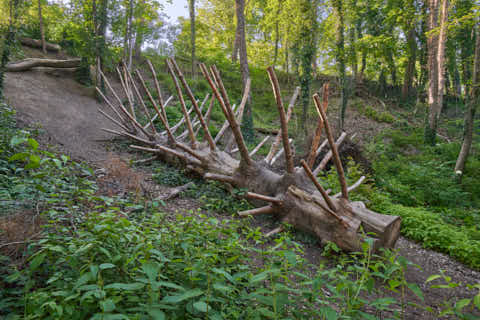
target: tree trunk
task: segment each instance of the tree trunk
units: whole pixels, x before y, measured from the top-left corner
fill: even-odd
[[[52,59],[48,59],[30,58],[11,63],[6,66],[6,71],[11,72],[18,72],[27,71],[33,68],[38,67],[63,68],[75,68],[80,67],[81,59],[58,60]]]
[[[243,88],[245,90],[247,83],[248,79],[250,78],[248,61],[247,54],[246,40],[245,27],[245,18],[244,14],[245,6],[245,0],[235,0],[236,7],[236,11],[238,34],[238,42],[241,74],[242,78]],[[253,118],[251,104],[252,106],[251,98],[251,94],[249,94],[248,101],[246,105],[245,111],[245,115],[242,128],[243,128],[243,132],[246,137],[245,137],[248,141],[252,141],[254,133],[253,130]]]
[[[235,63],[238,61],[239,49],[239,33],[238,24],[235,31],[235,34],[232,53],[232,62]]]
[[[470,91],[470,97],[465,115],[464,130],[464,136],[462,146],[456,162],[455,169],[456,176],[460,180],[462,176],[469,153],[470,152],[473,139],[474,121],[476,110],[480,102],[480,31],[480,27],[477,23],[476,30],[475,55],[474,54],[473,74],[472,85]]]
[[[262,208],[239,212],[240,216],[272,214],[282,223],[286,223],[317,236],[324,242],[333,241],[341,248],[348,251],[361,251],[366,238],[373,240],[372,253],[381,248],[393,248],[399,236],[401,221],[399,217],[383,215],[368,210],[362,202],[349,202],[348,195],[358,183],[347,187],[337,145],[333,139],[333,133],[318,95],[314,96],[315,105],[321,117],[337,170],[342,192],[338,195],[330,196],[319,183],[306,162],[301,160],[301,166],[294,167],[292,147],[288,137],[288,119],[283,104],[281,93],[275,73],[271,66],[268,70],[280,118],[280,132],[286,166],[282,173],[276,173],[271,166],[263,161],[256,162],[252,159],[232,110],[227,103],[227,94],[220,75],[215,66],[208,70],[202,63],[200,67],[222,110],[234,135],[240,157],[239,161],[213,143],[202,114],[195,103],[195,99],[186,82],[182,81],[199,119],[205,131],[208,143],[197,143],[195,136],[189,141],[176,138],[164,118],[160,116],[164,110],[163,106],[157,111],[160,119],[167,129],[159,134],[145,131],[144,126],[131,117],[119,99],[119,109],[129,120],[130,124],[140,130],[137,135],[124,131],[104,130],[130,139],[144,146],[132,145],[131,147],[137,150],[154,153],[162,160],[183,165],[188,170],[201,175],[204,179],[218,181],[234,187],[247,189],[245,196],[250,202]],[[178,94],[182,93],[175,75],[182,79],[180,71],[171,71]],[[184,118],[189,122],[189,113],[182,107]],[[104,96],[105,102],[117,111],[108,98]],[[113,120],[121,129],[123,124]],[[142,81],[143,88],[148,92],[148,88]],[[243,94],[244,98],[249,94],[247,89]]]
[[[408,60],[405,72],[403,85],[402,90],[402,99],[407,100],[411,95],[413,80],[415,74],[416,54],[416,48],[415,29],[413,26],[408,32],[407,36],[408,52]]]
[[[43,19],[42,12],[42,6],[41,1],[43,0],[38,0],[38,13],[40,32],[41,36],[42,50],[45,55],[47,53],[45,36]]]
[[[446,26],[448,15],[448,0],[429,0],[429,30],[434,30],[440,26],[439,34],[432,34],[427,38],[428,58],[428,73],[429,77],[428,94],[428,100],[429,112],[427,122],[425,128],[425,143],[433,146],[436,142],[437,128],[440,115],[442,110],[445,80],[445,57],[446,31]]]
[[[189,12],[190,16],[191,32],[191,61],[192,67],[191,65],[192,78],[195,74],[195,65],[196,61],[195,54],[196,44],[195,46],[196,38],[196,34],[195,36],[196,31],[195,24],[195,0],[189,0]]]
[[[42,44],[41,40],[38,40],[30,38],[22,37],[24,38],[20,38],[20,40],[21,44],[29,47],[36,48],[42,48]],[[60,45],[47,42],[45,43],[46,49],[47,51],[58,52],[62,49],[61,48]]]
[[[337,15],[338,19],[337,30],[337,52],[336,56],[337,62],[337,68],[340,82],[341,92],[341,111],[339,121],[339,126],[340,130],[343,130],[344,126],[345,117],[348,100],[347,91],[346,72],[345,59],[344,36],[344,19],[343,4],[343,0],[335,0],[335,8]]]
[[[278,56],[279,42],[279,24],[278,17],[275,26],[275,42],[274,53],[273,66],[275,67],[277,63]]]

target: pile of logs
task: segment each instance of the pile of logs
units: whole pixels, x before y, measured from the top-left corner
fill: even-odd
[[[373,238],[373,251],[382,248],[393,248],[399,236],[401,221],[399,217],[379,214],[367,209],[363,203],[349,201],[349,193],[362,183],[364,176],[352,186],[347,186],[338,148],[347,135],[343,132],[336,142],[326,114],[328,103],[328,84],[323,87],[323,101],[317,93],[313,98],[319,118],[308,157],[295,167],[292,142],[289,137],[287,125],[298,95],[297,88],[286,111],[273,67],[267,69],[272,86],[279,114],[281,127],[274,139],[267,157],[257,162],[252,157],[268,139],[264,139],[254,150],[248,150],[239,127],[250,88],[250,81],[246,84],[240,106],[236,109],[232,106],[219,71],[214,65],[208,69],[203,63],[200,68],[213,93],[209,106],[205,112],[203,110],[209,99],[208,94],[200,104],[174,60],[170,58],[167,62],[169,72],[173,80],[183,117],[179,122],[173,125],[168,122],[166,109],[172,98],[163,101],[155,70],[148,61],[159,100],[154,99],[141,73],[136,69],[136,79],[125,67],[117,69],[126,103],[121,99],[103,73],[102,77],[116,102],[112,101],[97,88],[111,112],[99,111],[117,126],[118,130],[102,129],[135,142],[130,148],[154,154],[156,159],[181,165],[208,180],[220,181],[233,187],[247,189],[245,197],[258,208],[238,213],[242,216],[254,216],[262,214],[274,215],[280,223],[287,224],[317,236],[324,242],[332,241],[346,251],[358,251],[362,249],[362,244],[368,237]],[[331,196],[315,178],[332,158],[336,167],[342,192]],[[217,100],[226,119],[222,128],[214,138],[207,127],[215,100]],[[280,174],[272,170],[273,160],[283,156],[285,160],[285,171]],[[233,146],[222,144],[222,139],[227,133],[231,134]],[[144,92],[155,111],[152,117],[143,97]],[[138,111],[144,113],[149,122],[141,124],[137,118]],[[331,148],[321,161],[317,159],[327,144]],[[281,225],[267,234],[267,236],[283,231]],[[182,87],[192,106],[188,111]],[[154,124],[159,120],[166,130],[158,130]],[[323,130],[326,134],[325,142],[320,143]],[[200,129],[203,133],[204,141],[198,139]],[[181,127],[186,129],[183,133],[177,134]]]

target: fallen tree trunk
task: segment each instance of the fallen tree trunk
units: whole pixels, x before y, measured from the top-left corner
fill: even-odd
[[[38,67],[63,68],[75,68],[80,66],[81,59],[70,59],[66,60],[46,59],[34,58],[31,58],[11,63],[6,66],[6,72],[18,72],[27,71],[33,68]]]
[[[195,125],[187,125],[184,133],[177,136],[172,131],[166,118],[161,100],[154,104],[158,118],[166,129],[162,133],[150,128],[149,132],[137,122],[133,111],[128,111],[121,99],[117,99],[118,120],[111,121],[119,126],[119,131],[104,129],[109,132],[128,138],[135,142],[133,149],[156,154],[163,161],[179,164],[209,180],[215,180],[239,188],[247,189],[246,198],[259,208],[238,213],[242,216],[269,214],[275,215],[281,223],[286,223],[317,236],[324,242],[332,241],[346,251],[360,251],[366,238],[373,238],[373,251],[382,248],[393,248],[399,236],[401,221],[399,217],[379,214],[367,209],[362,202],[349,202],[348,194],[363,181],[363,177],[351,187],[347,186],[337,148],[341,141],[334,141],[332,132],[325,113],[329,88],[325,85],[323,107],[318,95],[313,96],[321,120],[317,123],[324,128],[332,152],[327,155],[329,161],[332,157],[337,170],[341,189],[340,195],[329,196],[329,191],[324,190],[307,162],[301,160],[301,166],[295,166],[293,159],[293,149],[288,134],[287,124],[289,119],[285,111],[278,83],[272,67],[268,69],[280,116],[281,129],[278,134],[278,139],[283,145],[281,152],[285,158],[285,172],[280,174],[273,171],[271,163],[265,159],[258,161],[254,161],[244,141],[233,111],[227,100],[227,94],[220,75],[215,65],[208,70],[205,65],[200,64],[201,71],[208,82],[226,118],[236,144],[234,151],[239,153],[240,159],[234,158],[232,154],[222,151],[210,135],[201,110],[197,105],[195,98],[185,80],[181,82],[191,101],[205,138],[204,142],[197,140],[198,130],[194,132]],[[182,91],[176,77],[181,74],[173,59],[168,62],[171,75],[177,88],[177,94],[181,96]],[[309,156],[318,157],[319,141],[322,130],[317,128]],[[180,98],[184,118],[180,122],[192,123],[183,98]],[[269,236],[283,230],[281,225],[265,235]],[[140,83],[151,100],[151,95],[143,79]],[[131,93],[127,90],[134,85],[122,86],[126,97]],[[108,106],[112,108],[114,104],[103,96]],[[124,122],[129,119],[127,128],[135,128],[128,133]],[[107,85],[112,90],[107,78],[103,76]],[[247,88],[244,93],[244,97],[249,95]],[[151,122],[152,118],[146,113],[147,118]],[[275,141],[271,148],[276,150]],[[133,83],[134,78],[126,77]]]
[[[22,44],[29,47],[36,48],[42,48],[42,41],[40,40],[29,38],[24,37],[20,39],[21,44]],[[61,46],[57,44],[46,42],[46,49],[49,51],[58,52],[61,50]]]

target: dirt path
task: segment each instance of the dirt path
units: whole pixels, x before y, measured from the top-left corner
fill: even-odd
[[[18,73],[7,73],[5,93],[9,103],[16,109],[19,120],[30,124],[39,123],[46,132],[50,145],[61,145],[61,151],[66,153],[79,160],[84,160],[97,166],[104,166],[104,162],[109,156],[109,144],[104,141],[113,137],[99,130],[103,127],[112,128],[111,124],[98,113],[97,109],[102,106],[93,97],[93,90],[83,86],[74,80],[72,76],[64,73],[55,75],[44,71],[30,71]],[[408,269],[406,277],[409,282],[416,283],[424,290],[427,303],[435,308],[454,296],[459,299],[473,297],[474,292],[467,290],[465,284],[474,284],[480,282],[480,273],[473,271],[445,255],[432,251],[423,249],[418,245],[401,237],[397,245],[400,254],[421,267]],[[463,282],[463,286],[452,290],[430,289],[423,284],[430,274],[437,274],[443,269],[447,275],[451,276],[454,282]],[[323,248],[316,244],[305,244],[306,257],[313,262],[318,262]],[[198,206],[198,201],[186,199],[172,200],[169,206],[174,211],[191,206]],[[405,319],[434,319],[427,314],[420,310],[412,308]],[[411,295],[407,298],[411,301],[417,300]],[[269,229],[264,224],[261,229]]]
[[[19,120],[30,124],[39,123],[52,139],[51,144],[60,144],[66,152],[76,159],[99,163],[106,159],[108,152],[102,140],[112,137],[99,129],[103,127],[111,129],[111,124],[99,114],[97,110],[101,105],[93,97],[93,89],[85,87],[74,80],[73,75],[65,72],[58,74],[47,73],[43,70],[32,71],[6,74],[5,96],[10,104],[15,107]]]

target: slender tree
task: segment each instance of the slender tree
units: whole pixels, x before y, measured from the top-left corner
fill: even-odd
[[[242,78],[243,87],[244,89],[250,76],[247,53],[246,41],[245,26],[245,0],[235,0],[236,9],[237,29],[238,44],[239,50],[240,66]],[[244,120],[242,123],[242,127],[246,141],[253,141],[253,118],[251,104],[252,106],[251,98],[251,94],[249,94],[249,98],[245,109],[245,113]]]
[[[428,57],[428,69],[429,83],[427,92],[428,96],[428,101],[429,111],[425,127],[425,144],[435,145],[438,123],[439,118],[442,110],[445,80],[445,56],[446,34],[447,33],[446,26],[448,15],[448,0],[429,0],[429,28],[430,34],[427,39]]]
[[[195,53],[196,45],[195,47],[196,39],[195,16],[195,0],[189,0],[189,12],[190,16],[191,36],[191,63],[192,67],[191,68],[192,76],[196,75],[195,74],[195,63],[196,59],[195,57]]]
[[[47,53],[46,46],[45,35],[43,19],[42,10],[42,0],[38,0],[38,15],[40,32],[41,36],[42,50],[45,55]]]
[[[335,0],[334,3],[335,8],[338,19],[337,27],[336,60],[338,73],[340,82],[341,92],[341,110],[339,122],[339,127],[342,131],[344,127],[345,115],[348,101],[347,90],[346,72],[345,59],[344,32],[345,27],[344,24],[344,11],[343,0]]]
[[[470,152],[473,139],[474,123],[475,114],[478,106],[480,103],[480,26],[478,23],[475,29],[475,35],[476,39],[475,44],[475,51],[473,67],[473,77],[469,95],[469,100],[467,105],[467,109],[465,113],[464,128],[464,134],[462,146],[456,162],[455,169],[456,176],[460,180],[462,176],[468,156]]]

